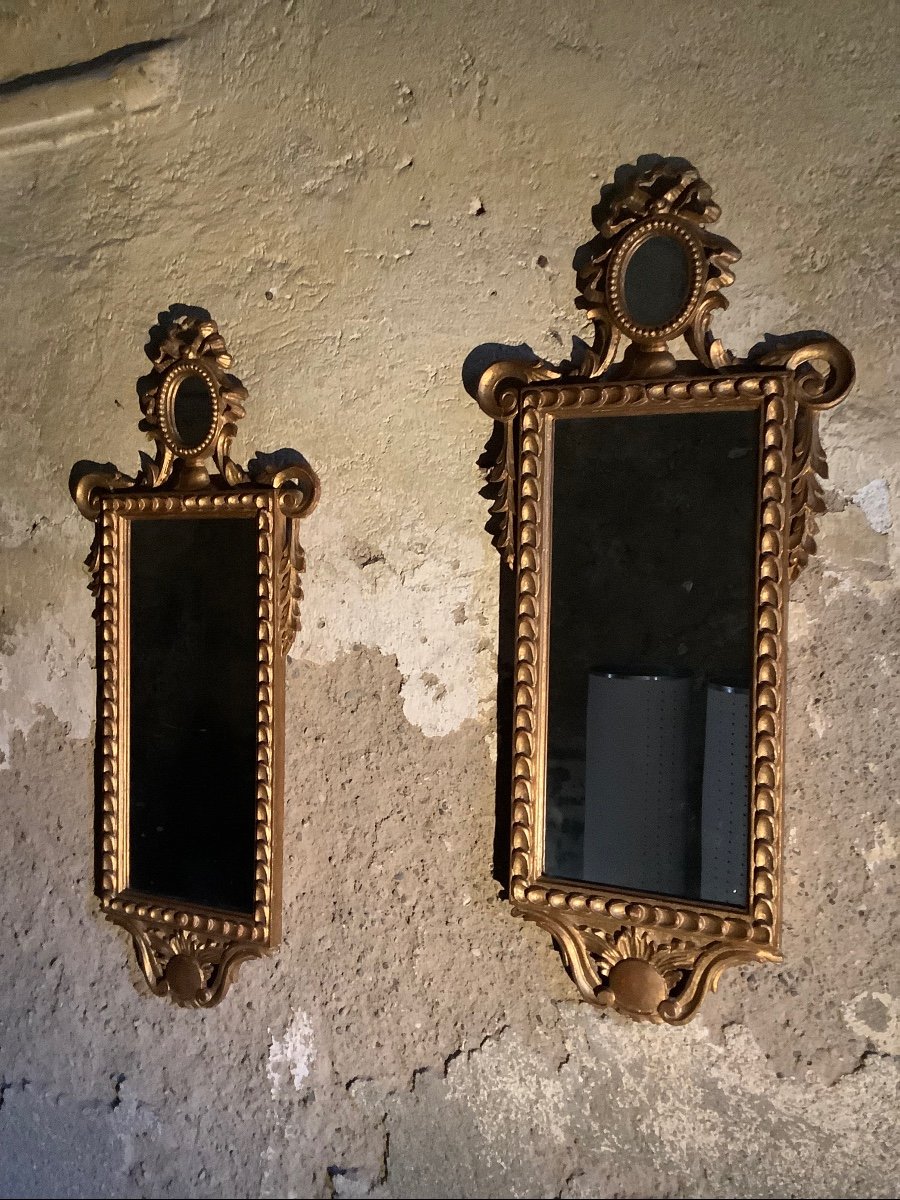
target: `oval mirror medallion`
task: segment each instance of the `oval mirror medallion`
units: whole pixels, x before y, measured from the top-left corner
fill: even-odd
[[[177,385],[171,404],[171,419],[175,435],[185,450],[201,447],[212,433],[217,419],[217,409],[215,397],[202,377],[192,372],[184,375]]]
[[[679,317],[689,299],[691,290],[691,261],[687,246],[678,238],[665,234],[653,236],[642,242],[631,255],[624,272],[624,305],[631,320],[637,325],[647,329],[655,329],[668,325]]]

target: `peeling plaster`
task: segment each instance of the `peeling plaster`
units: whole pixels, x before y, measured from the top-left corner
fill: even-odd
[[[853,1032],[871,1042],[878,1051],[886,1055],[900,1056],[900,1000],[884,992],[861,992],[843,1007],[844,1019]]]
[[[84,596],[76,593],[64,609],[47,610],[35,621],[17,626],[8,637],[0,656],[0,752],[3,756],[0,769],[7,767],[11,740],[16,732],[27,733],[43,711],[51,711],[67,726],[71,737],[78,739],[87,737],[93,724],[95,695],[91,671],[87,669],[93,660],[93,651],[83,641]]]
[[[284,1089],[289,1078],[295,1090],[301,1091],[315,1058],[312,1024],[307,1014],[297,1011],[281,1038],[272,1037],[267,1062],[267,1074],[271,1083],[273,1100]]]
[[[886,822],[881,822],[874,831],[874,840],[863,852],[867,870],[871,872],[877,869],[896,862],[900,853],[900,836],[893,833]]]
[[[741,1024],[728,1025],[717,1042],[700,1023],[669,1030],[600,1019],[587,1007],[560,1005],[558,1027],[544,1015],[545,1038],[532,1039],[525,1031],[507,1030],[450,1064],[445,1080],[423,1077],[410,1100],[403,1097],[387,1109],[392,1152],[402,1157],[415,1139],[434,1138],[444,1112],[467,1134],[458,1167],[464,1180],[476,1155],[490,1195],[523,1197],[552,1194],[554,1169],[566,1179],[563,1195],[589,1197],[600,1194],[728,1196],[832,1196],[831,1180],[864,1172],[874,1195],[891,1196],[890,1185],[877,1177],[877,1162],[887,1164],[899,1072],[889,1057],[867,1054],[834,1084],[778,1078],[751,1032]],[[440,1195],[440,1173],[453,1150],[437,1151],[433,1171],[420,1179],[424,1195]],[[559,1147],[570,1145],[575,1128],[593,1127],[591,1140],[581,1145],[577,1160],[556,1157]],[[394,1178],[401,1195],[412,1195],[412,1179],[401,1169]],[[622,1154],[638,1129],[642,1152],[626,1162]],[[557,1056],[556,1071],[546,1072],[551,1047]],[[702,1181],[694,1175],[697,1161],[705,1163]],[[863,1129],[858,1122],[862,1105],[868,1115]]]
[[[31,512],[20,500],[10,497],[3,497],[0,501],[0,550],[11,550],[23,545],[27,542],[33,531],[35,522]]]
[[[310,568],[304,587],[303,628],[292,654],[322,664],[359,645],[367,646],[396,659],[402,676],[401,693],[405,718],[431,737],[445,736],[480,715],[483,705],[493,701],[496,638],[477,591],[484,568],[486,538],[477,527],[464,539],[445,529],[428,529],[413,519],[384,530],[377,547],[355,540],[340,521],[319,511],[303,532]]]
[[[851,496],[851,501],[862,510],[872,529],[879,534],[886,534],[890,532],[892,522],[890,506],[890,495],[887,482],[883,479],[876,479],[871,481]]]

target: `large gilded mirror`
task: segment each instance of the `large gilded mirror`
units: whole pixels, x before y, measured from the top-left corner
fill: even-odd
[[[315,472],[292,450],[256,457],[245,470],[228,453],[248,399],[215,323],[203,311],[174,309],[163,315],[146,348],[154,369],[138,383],[143,430],[156,445],[155,459],[144,453],[138,475],[128,478],[110,465],[80,464],[73,470],[72,493],[81,512],[96,525],[89,561],[98,630],[97,805],[97,891],[106,916],[129,930],[150,989],[185,1006],[205,1007],[221,1001],[240,962],[270,949],[280,938],[284,661],[297,627],[303,559],[297,521],[316,504],[319,486]]]
[[[654,160],[620,172],[593,212],[598,234],[575,254],[579,306],[593,325],[594,339],[561,365],[517,360],[493,362],[478,382],[479,405],[499,424],[498,454],[489,474],[495,543],[514,574],[510,898],[517,913],[550,930],[583,997],[639,1019],[678,1024],[689,1019],[728,963],[780,960],[781,854],[788,587],[811,555],[825,464],[817,433],[818,412],[840,402],[853,382],[853,360],[841,344],[822,333],[766,340],[740,361],[710,332],[740,252],[708,228],[720,215],[709,188],[686,161]],[[677,361],[669,344],[682,335],[692,357]]]

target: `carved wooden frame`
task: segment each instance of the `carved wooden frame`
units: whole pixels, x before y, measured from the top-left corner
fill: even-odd
[[[286,465],[241,467],[227,456],[247,395],[238,379],[225,373],[231,362],[214,322],[207,318],[183,314],[164,320],[147,349],[155,370],[139,384],[144,415],[141,426],[157,444],[156,460],[142,454],[142,471],[132,479],[111,466],[73,472],[72,493],[81,512],[95,523],[95,539],[87,563],[97,601],[98,691],[97,893],[103,913],[131,934],[139,964],[152,991],[187,1007],[209,1007],[223,999],[241,962],[270,950],[280,939],[284,675],[285,659],[299,625],[300,575],[304,565],[297,520],[314,508],[320,489],[316,473],[296,455]],[[129,827],[130,663],[129,546],[132,521],[147,519],[256,519],[258,560],[257,753],[254,911],[237,913],[141,893],[129,887]],[[193,449],[181,446],[169,415],[176,384],[186,374],[200,375],[213,395],[213,421],[209,434]],[[211,478],[203,461],[212,456],[221,473]]]
[[[827,471],[817,432],[817,412],[838,403],[853,384],[853,359],[840,343],[823,335],[767,341],[740,363],[709,332],[711,312],[727,303],[719,290],[734,279],[729,266],[740,257],[735,247],[703,228],[719,215],[707,186],[684,160],[663,160],[610,191],[595,239],[576,255],[580,299],[595,327],[593,348],[583,347],[577,361],[555,366],[542,362],[496,362],[481,376],[477,402],[502,427],[498,455],[488,473],[493,541],[515,575],[515,631],[511,848],[509,894],[515,913],[542,926],[552,935],[583,998],[640,1020],[680,1024],[690,1020],[727,965],[781,959],[781,875],[786,677],[786,624],[789,585],[815,551],[815,517],[824,507],[819,479]],[[544,859],[553,441],[555,421],[612,415],[712,412],[751,408],[760,414],[754,668],[751,704],[751,802],[748,901],[745,909],[629,892],[545,876]],[[705,268],[696,263],[690,296],[678,318],[659,330],[643,330],[621,319],[621,266],[642,241],[676,222],[693,225],[693,244],[706,255]],[[666,343],[681,332],[698,361],[677,363]],[[612,364],[622,333],[632,340],[621,363]]]

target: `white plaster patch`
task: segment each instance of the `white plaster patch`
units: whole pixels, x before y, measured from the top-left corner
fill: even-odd
[[[33,623],[16,627],[9,640],[8,648],[0,657],[0,749],[5,757],[0,769],[8,768],[11,742],[15,731],[27,733],[43,711],[48,710],[70,728],[72,738],[86,738],[89,734],[94,713],[94,680],[86,661],[90,656],[87,643],[71,631],[86,618],[89,622],[90,605],[85,603],[79,588],[75,603],[57,612],[46,611]]]
[[[478,715],[480,701],[490,701],[495,680],[495,635],[478,600],[480,576],[485,564],[485,539],[480,530],[464,539],[451,529],[424,529],[411,514],[405,528],[390,530],[377,546],[367,547],[349,537],[343,524],[324,513],[317,513],[304,532],[310,571],[304,578],[303,627],[293,651],[321,665],[362,644],[396,658],[403,680],[401,691],[406,719],[429,736],[445,736]]]
[[[0,502],[0,549],[7,550],[14,549],[28,541],[31,535],[34,522],[33,511],[16,499],[11,497],[4,497]]]
[[[467,1108],[482,1143],[481,1153],[493,1176],[509,1179],[509,1197],[523,1197],[531,1194],[524,1180],[515,1178],[521,1150],[509,1132],[526,1129],[536,1144],[565,1147],[572,1113],[578,1106],[578,1097],[570,1094],[558,1071],[550,1075],[541,1065],[543,1061],[539,1046],[526,1044],[518,1035],[502,1031],[499,1035],[488,1037],[475,1051],[459,1055],[449,1066],[446,1077],[446,1100]],[[505,1113],[502,1121],[497,1120],[497,1112]]]
[[[874,841],[871,846],[862,851],[867,870],[871,872],[878,868],[896,861],[900,847],[900,839],[891,832],[886,822],[880,822],[875,831]]]
[[[888,534],[892,525],[889,488],[885,479],[877,478],[864,485],[850,497],[852,503],[861,509],[874,532],[881,534]]]
[[[853,1032],[871,1042],[883,1054],[900,1055],[900,1001],[885,992],[863,991],[842,1006],[842,1015],[847,1025]]]
[[[808,637],[811,631],[811,625],[806,604],[801,601],[792,601],[790,605],[788,624],[788,637],[790,642],[798,642]]]
[[[810,702],[807,708],[807,713],[810,726],[813,732],[818,739],[822,739],[826,729],[825,720],[820,707]]]
[[[267,1064],[267,1074],[271,1084],[272,1095],[275,1099],[287,1086],[289,1080],[297,1091],[301,1090],[315,1059],[312,1025],[308,1016],[299,1009],[293,1016],[281,1039],[272,1037]]]

